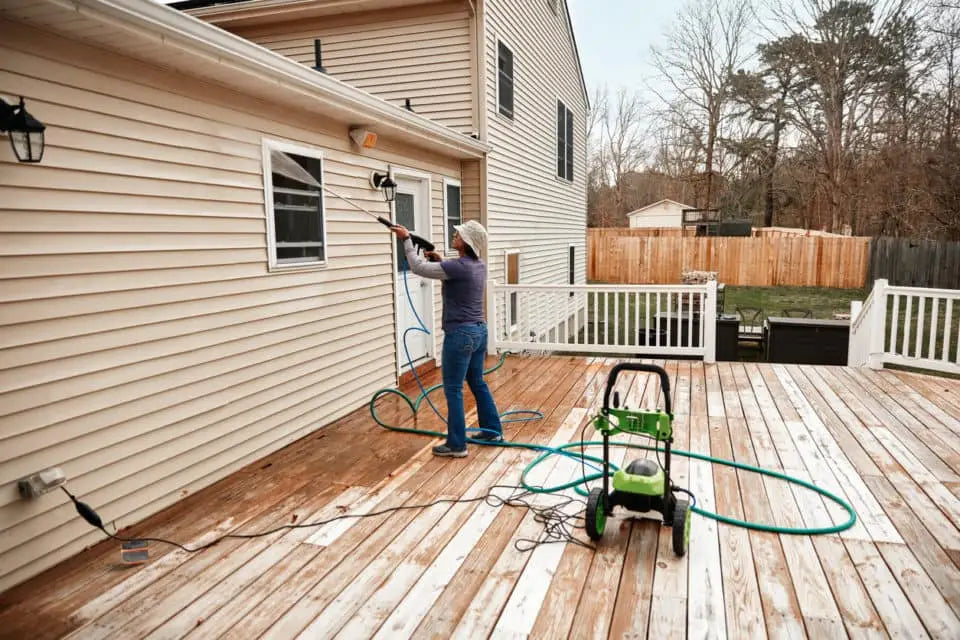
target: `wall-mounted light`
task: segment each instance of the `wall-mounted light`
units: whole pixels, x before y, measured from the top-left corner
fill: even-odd
[[[370,180],[371,184],[375,189],[382,190],[384,197],[387,202],[392,202],[395,200],[397,189],[397,184],[388,174],[384,174],[373,172]]]
[[[0,98],[0,129],[9,133],[11,144],[18,161],[35,163],[42,159],[44,148],[44,134],[45,126],[26,111],[24,104],[24,99],[21,95],[18,105],[10,105]]]

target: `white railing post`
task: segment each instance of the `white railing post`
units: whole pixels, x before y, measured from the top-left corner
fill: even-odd
[[[871,369],[878,370],[883,368],[885,347],[887,306],[887,297],[888,279],[879,279],[875,281],[872,293],[873,301],[870,317],[863,319],[868,325],[868,343],[867,364]]]
[[[705,298],[704,307],[701,314],[701,320],[704,324],[704,342],[703,346],[704,350],[703,361],[706,363],[712,363],[716,362],[716,338],[717,316],[717,281],[711,280],[706,283],[707,291]]]
[[[850,327],[848,347],[848,366],[855,367],[860,367],[865,364],[862,331],[858,331],[858,319],[862,311],[864,305],[864,301],[851,301],[850,314]]]
[[[856,320],[860,313],[863,306],[863,301],[855,300],[851,302],[850,318],[851,326]]]
[[[496,294],[497,281],[489,281],[487,287],[487,312],[488,338],[487,353],[490,355],[495,355],[497,351],[497,344],[499,340],[499,329],[497,321]]]

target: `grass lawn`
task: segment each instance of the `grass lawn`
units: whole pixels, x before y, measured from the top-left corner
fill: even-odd
[[[737,307],[747,307],[763,309],[763,317],[783,316],[786,309],[806,309],[811,311],[814,319],[832,319],[835,312],[849,313],[851,300],[865,301],[869,294],[870,289],[834,289],[814,287],[761,287],[727,286],[725,290],[724,313],[735,313]]]
[[[737,307],[759,309],[763,312],[756,324],[761,326],[765,317],[786,315],[784,310],[795,309],[809,310],[815,319],[832,319],[835,313],[849,313],[851,300],[866,300],[870,290],[856,289],[831,289],[811,287],[737,287],[729,286],[725,289],[723,311],[728,314],[736,314]],[[589,296],[587,302],[589,323],[592,324],[594,316],[601,322],[599,342],[604,344],[608,325],[612,342],[617,342],[614,331],[619,327],[621,332],[620,339],[626,338],[627,344],[637,344],[633,329],[646,325],[646,297],[619,293],[606,296]],[[657,311],[655,296],[650,296],[651,318]],[[752,324],[750,313],[745,313],[745,324]],[[666,296],[661,297],[662,311],[666,311]]]

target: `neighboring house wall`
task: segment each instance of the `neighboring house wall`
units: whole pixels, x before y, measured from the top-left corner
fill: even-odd
[[[464,3],[456,2],[404,9],[363,13],[346,16],[327,16],[297,23],[284,22],[236,29],[237,34],[311,67],[315,64],[314,39],[322,40],[323,67],[334,77],[400,106],[409,97],[414,111],[466,134],[477,131],[474,96],[475,69],[471,62],[474,48],[474,31],[471,18]]]
[[[661,202],[639,211],[628,214],[629,220],[629,226],[632,228],[678,228],[682,226],[682,211],[684,207],[675,203],[669,202]]]
[[[487,222],[491,238],[490,279],[505,283],[505,251],[520,251],[519,278],[520,284],[541,283],[562,284],[567,282],[569,245],[575,245],[576,283],[586,282],[585,237],[586,221],[585,138],[586,103],[562,0],[555,13],[547,1],[489,0],[484,1],[486,134],[491,148],[486,163]],[[557,103],[558,98],[573,112],[574,156],[572,183],[557,176]],[[514,116],[512,120],[499,113],[497,99],[498,43],[502,39],[513,52],[514,78]]]
[[[59,491],[29,502],[18,499],[16,479],[55,464],[65,469],[70,489],[118,528],[127,526],[363,405],[376,390],[396,383],[392,238],[382,226],[333,197],[326,196],[328,267],[268,273],[261,138],[292,140],[324,151],[326,184],[382,215],[389,208],[367,182],[370,171],[391,163],[425,171],[432,179],[434,228],[438,228],[443,177],[462,179],[459,161],[381,141],[376,150],[360,156],[348,145],[347,124],[291,110],[280,111],[230,90],[0,20],[0,95],[24,95],[32,113],[46,124],[47,148],[41,165],[16,164],[8,147],[0,158],[0,202],[4,202],[0,308],[0,592],[104,537],[83,521]]]

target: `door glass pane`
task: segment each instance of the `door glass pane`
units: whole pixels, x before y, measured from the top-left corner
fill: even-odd
[[[412,232],[415,232],[415,199],[413,194],[407,193],[397,193],[395,200],[395,206],[396,222],[405,227]],[[405,254],[402,243],[396,239],[397,249],[397,263],[396,267],[398,272],[404,268],[405,260]]]
[[[453,247],[454,227],[462,223],[461,204],[461,188],[456,185],[448,185],[446,187],[446,203],[447,209],[446,213],[447,219],[447,233],[448,249],[452,251]]]

